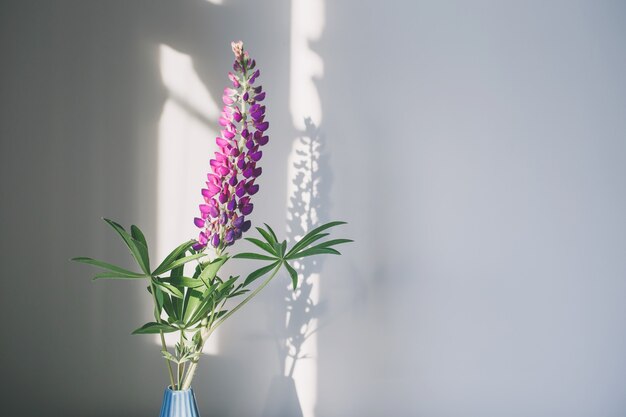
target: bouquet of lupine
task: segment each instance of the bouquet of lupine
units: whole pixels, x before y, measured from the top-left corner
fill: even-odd
[[[133,224],[128,231],[112,220],[104,219],[121,237],[137,264],[139,271],[133,271],[102,261],[84,257],[72,259],[103,269],[93,279],[125,279],[145,281],[154,305],[154,320],[135,330],[132,334],[159,334],[172,390],[184,390],[190,387],[203,347],[212,333],[227,319],[255,296],[284,268],[290,277],[294,290],[298,284],[298,274],[290,263],[304,257],[329,254],[340,255],[334,246],[352,241],[348,239],[328,239],[328,229],[346,223],[337,221],[324,224],[310,231],[289,248],[285,239],[280,241],[270,226],[256,227],[260,238],[244,238],[258,248],[258,252],[244,252],[230,256],[228,251],[252,226],[248,217],[253,211],[252,196],[258,192],[259,186],[256,181],[262,172],[259,163],[262,157],[261,148],[270,140],[266,134],[269,124],[265,120],[264,91],[256,83],[260,75],[255,62],[244,49],[242,42],[232,43],[235,60],[232,73],[227,74],[233,86],[225,88],[223,98],[224,106],[219,122],[222,129],[216,140],[219,150],[211,160],[206,185],[201,191],[204,201],[199,207],[199,216],[193,221],[200,230],[198,238],[180,244],[155,267],[151,264],[147,242],[141,230]],[[266,264],[250,273],[245,277],[220,275],[221,267],[231,259],[250,259],[262,261]],[[166,346],[164,333],[179,332],[179,338],[172,353]],[[266,276],[260,285],[256,280]]]

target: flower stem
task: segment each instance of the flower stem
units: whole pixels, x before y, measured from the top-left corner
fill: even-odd
[[[158,303],[156,298],[154,282],[153,284],[151,275],[149,278],[152,297],[153,298],[155,319],[160,325],[161,319],[158,309]],[[176,388],[175,387],[173,373],[168,359],[164,357],[168,371],[171,385],[172,389]],[[163,331],[160,331],[160,338],[163,351],[167,351],[167,348],[165,340]]]
[[[259,293],[274,277],[280,269],[282,265],[281,261],[273,271],[271,275],[249,295],[241,302],[222,317],[213,325],[202,330],[202,342],[199,350],[201,351],[209,337],[216,329],[221,324],[229,317],[242,307]],[[187,373],[183,381],[181,389],[185,390],[189,388],[193,379],[198,362],[198,360],[194,360],[187,370]]]

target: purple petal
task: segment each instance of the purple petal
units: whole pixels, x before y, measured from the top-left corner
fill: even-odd
[[[269,123],[267,122],[263,122],[261,123],[255,123],[255,127],[260,131],[264,132],[265,131],[269,128]]]
[[[241,214],[245,215],[249,215],[253,210],[253,204],[248,204],[240,208],[240,210]]]
[[[197,218],[194,218],[194,223],[197,227],[201,228],[204,227],[205,223],[205,221],[203,219],[199,218],[195,217]]]
[[[225,242],[227,243],[231,243],[233,242],[235,237],[234,234],[233,230],[228,230],[226,233],[225,238]]]
[[[250,229],[251,225],[251,221],[249,219],[242,224],[241,230],[244,232],[248,231]]]
[[[265,92],[261,92],[261,93],[256,95],[254,98],[255,101],[263,101],[265,97]]]
[[[262,151],[259,151],[251,153],[250,152],[249,156],[252,160],[256,162],[260,160],[262,156]]]
[[[235,192],[236,196],[241,198],[242,197],[246,194],[246,189],[244,185],[243,180],[242,182],[238,184]]]
[[[209,215],[213,218],[217,218],[219,214],[219,208],[215,206],[209,206]]]
[[[236,217],[233,221],[233,226],[237,228],[240,228],[244,222],[245,220],[246,219],[242,216],[238,217]]]
[[[216,233],[214,234],[213,235],[211,241],[212,246],[214,247],[218,247],[220,243],[220,239],[218,234]]]
[[[262,146],[266,145],[269,141],[269,137],[267,136],[262,136],[257,140],[258,144]]]
[[[229,145],[230,143],[226,140],[220,137],[216,137],[216,141],[217,145],[223,148],[224,147]]]
[[[258,184],[254,184],[247,188],[247,191],[249,195],[253,195],[257,193],[259,189],[259,185]]]

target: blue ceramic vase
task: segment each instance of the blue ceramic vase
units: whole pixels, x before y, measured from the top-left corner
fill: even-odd
[[[194,393],[192,389],[172,391],[169,387],[165,389],[160,415],[160,417],[200,417]]]

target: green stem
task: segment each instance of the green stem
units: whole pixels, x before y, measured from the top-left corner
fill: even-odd
[[[152,276],[149,277],[151,292],[154,304],[154,311],[155,319],[160,325],[161,321],[160,315],[158,309],[158,303],[156,298],[155,287],[152,281]],[[173,373],[168,359],[164,358],[168,370],[171,386],[173,390],[175,388],[174,381]],[[161,339],[162,350],[167,351],[167,348],[165,340],[163,331],[160,331],[160,341]]]
[[[271,275],[246,298],[217,321],[214,325],[202,330],[202,343],[200,349],[201,352],[210,335],[229,317],[242,307],[259,293],[274,277],[280,269],[282,265],[282,260],[273,271]],[[183,381],[181,390],[189,389],[197,367],[198,360],[194,360],[187,370],[187,373]]]
[[[181,370],[181,365],[180,361],[177,365],[177,389],[180,389],[180,385],[182,369]],[[183,345],[183,341],[184,331],[182,330],[180,330],[180,334],[179,343],[182,349]]]

